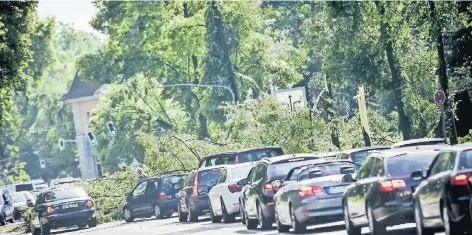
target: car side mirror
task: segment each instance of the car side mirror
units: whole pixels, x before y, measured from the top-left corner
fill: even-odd
[[[322,172],[319,170],[315,171],[313,171],[309,172],[309,175],[308,175],[310,179],[315,178],[322,177]]]
[[[275,188],[279,188],[283,186],[282,182],[280,180],[276,180],[271,183],[274,189]]]
[[[354,174],[355,171],[353,167],[343,167],[340,169],[340,173],[343,174]]]
[[[30,207],[34,207],[35,206],[31,199],[30,199],[28,200],[27,201],[27,206]]]
[[[421,180],[427,178],[426,173],[424,171],[418,170],[420,171],[416,171],[412,172],[410,178],[414,180]]]
[[[242,179],[237,182],[237,186],[240,187],[242,187],[248,184],[248,180],[249,179],[245,178],[243,179]]]
[[[342,182],[345,183],[351,183],[356,181],[356,180],[351,173],[348,173],[344,175],[342,179]]]

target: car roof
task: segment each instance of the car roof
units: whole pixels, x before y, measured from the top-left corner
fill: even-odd
[[[336,152],[330,152],[316,153],[317,154],[321,157],[334,157],[340,153],[342,153],[338,151]]]
[[[215,169],[224,168],[225,166],[229,166],[227,165],[213,165],[215,166],[211,166],[199,168],[194,170],[193,172],[198,172],[208,170]]]
[[[288,154],[274,157],[268,158],[264,158],[259,161],[266,161],[270,163],[274,163],[289,159],[294,158],[313,158],[313,160],[318,159],[323,159],[323,157],[316,153],[301,153],[297,154]]]
[[[179,175],[186,175],[191,171],[187,170],[171,170],[173,171],[161,172],[147,178],[148,179],[159,179],[165,177]]]
[[[206,158],[217,156],[217,155],[232,154],[242,153],[256,150],[271,149],[283,149],[279,146],[267,146],[265,147],[259,147],[243,149],[238,150],[234,150],[222,152],[215,154],[208,155],[202,158],[202,160]]]
[[[386,149],[390,149],[392,147],[386,146],[364,146],[366,147],[362,147],[346,150],[339,153],[344,153],[348,154],[356,152],[372,150]]]
[[[219,166],[222,166],[227,169],[239,168],[248,167],[248,166],[251,167],[257,164],[257,160],[256,162],[251,162],[235,164],[221,165]]]
[[[443,147],[443,150],[447,150],[462,151],[472,149],[472,142],[465,142],[467,143],[458,144],[450,146],[445,147],[444,149]]]
[[[425,153],[430,153],[435,152],[439,153],[443,148],[431,148],[433,146],[429,146],[430,148],[421,148],[415,149],[417,148],[412,148],[404,149],[406,148],[397,149],[393,149],[385,151],[380,151],[375,153],[382,155],[381,156],[385,158],[389,158],[398,156],[407,155],[414,155],[418,154],[419,155]]]
[[[406,145],[418,144],[426,142],[441,142],[445,143],[443,138],[421,138],[419,139],[413,139],[399,142],[392,145],[390,146],[393,148],[397,148]]]

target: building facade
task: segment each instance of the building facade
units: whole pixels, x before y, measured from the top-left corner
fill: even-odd
[[[97,168],[97,157],[92,144],[87,137],[88,125],[90,121],[90,115],[93,109],[95,108],[99,101],[100,96],[106,89],[108,85],[102,84],[93,84],[83,81],[77,72],[67,94],[63,97],[66,102],[72,106],[75,129],[75,140],[77,144],[79,159],[79,165],[81,173],[83,179],[91,179],[96,178],[99,176]]]

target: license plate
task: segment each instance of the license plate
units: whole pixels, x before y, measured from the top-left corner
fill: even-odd
[[[78,206],[78,204],[76,203],[72,203],[74,204],[65,204],[63,205],[63,209],[74,208]]]
[[[348,186],[339,186],[337,187],[331,187],[329,190],[330,193],[333,194],[344,193]]]

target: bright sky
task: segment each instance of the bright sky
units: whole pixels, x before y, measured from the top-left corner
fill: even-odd
[[[55,16],[56,20],[73,25],[77,29],[86,31],[91,32],[96,32],[90,25],[89,27],[89,22],[92,18],[96,11],[93,5],[91,0],[39,0],[37,11],[40,18],[51,16]]]

